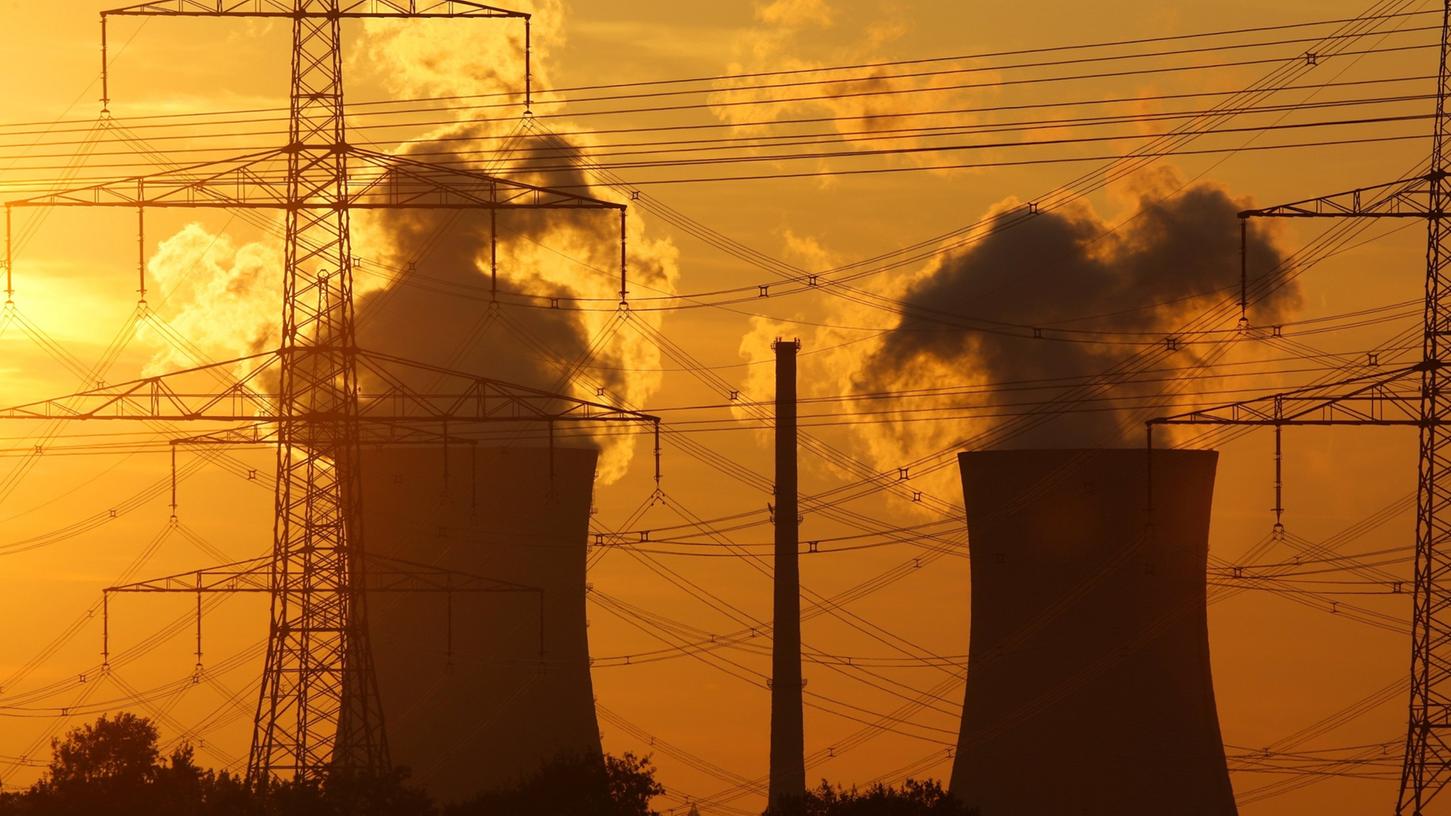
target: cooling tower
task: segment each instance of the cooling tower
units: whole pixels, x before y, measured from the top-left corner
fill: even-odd
[[[412,779],[441,800],[457,802],[487,789],[506,787],[561,753],[601,754],[586,636],[585,565],[596,451],[558,448],[548,449],[451,447],[443,448],[382,448],[363,451],[364,535],[369,553],[543,589],[542,646],[539,594],[494,594],[440,593],[369,592],[368,611],[374,658],[393,763],[412,769]]]
[[[1012,450],[963,453],[960,457],[971,552],[971,642],[962,724],[951,782],[951,793],[986,816],[1221,816],[1235,813],[1213,693],[1207,635],[1205,577],[1216,451],[1161,450],[1150,454],[1141,450]],[[1152,472],[1152,528],[1147,523],[1148,473]]]

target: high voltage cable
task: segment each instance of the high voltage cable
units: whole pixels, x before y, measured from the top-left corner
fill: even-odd
[[[859,270],[864,267],[880,266],[888,262],[894,265],[914,261],[928,248],[938,251],[959,247],[974,239],[973,231],[982,227],[985,222],[980,222],[929,238],[906,247],[840,267],[835,273]],[[1101,189],[1110,183],[1146,166],[1145,161],[1131,161],[1119,166],[1110,166],[1097,173],[1086,173],[1036,198],[1050,209],[1065,199],[1070,201],[1089,192]],[[1288,64],[1268,73],[1243,92],[1242,97],[1252,99],[1272,93],[1276,86],[1291,82],[1309,71],[1308,66],[1293,66]],[[1181,146],[1185,140],[1166,140],[1163,149]],[[1223,107],[1232,107],[1236,97],[1229,97]],[[1341,79],[1338,74],[1325,80],[1331,82]],[[1388,9],[1390,4],[1377,3]]]
[[[855,70],[888,68],[1038,54],[1287,30],[1345,23],[1351,20],[1328,20],[1281,25],[1241,28],[1188,34],[943,56],[804,68],[651,80],[554,88],[535,88],[535,101],[545,104],[600,100],[595,98],[576,100],[543,100],[539,95],[586,90],[603,90],[767,78]],[[941,72],[946,73],[992,71],[1055,66],[1088,62],[1172,56],[1226,50],[1323,42],[1359,36],[1348,33],[1283,40],[1259,41],[1154,52],[1145,52],[1019,64],[982,66]],[[501,105],[518,105],[522,95],[518,90],[477,94],[390,99],[346,103],[348,109],[443,101],[510,98]],[[281,106],[238,110],[145,115],[117,118],[130,124],[159,120],[183,119],[285,111]],[[811,81],[797,84],[807,85],[917,78],[925,74],[914,73],[905,75],[875,74],[857,77]],[[715,87],[672,92],[677,93],[717,93],[790,87],[777,84]],[[83,123],[89,120],[60,120],[0,123],[0,132],[10,128]],[[1419,11],[1366,18],[1379,20],[1435,14]],[[1439,30],[1438,25],[1398,29],[1397,34]],[[283,121],[279,119],[240,121]]]
[[[877,264],[847,276],[848,280],[892,268],[964,245],[983,236],[973,235],[972,230],[991,225],[993,231],[1003,226],[996,222],[979,221],[975,224],[909,246],[899,250],[824,272],[830,284],[832,274],[848,270],[858,269],[865,264]],[[682,222],[682,218],[667,207],[653,205],[653,199],[644,196],[643,201],[647,211],[666,214],[668,223],[685,228],[687,232],[702,237],[705,241],[766,270],[775,272],[798,287],[797,292],[806,289],[805,284],[815,283],[815,276],[808,283],[805,271],[776,261],[747,248],[735,249],[737,245],[724,237],[716,238],[705,227],[698,231],[687,218]],[[1074,182],[1062,185],[1046,197],[1046,205],[1050,208],[1057,205],[1052,196],[1063,191],[1069,199],[1101,187],[1145,165],[1143,161],[1129,161],[1123,170],[1082,176]],[[1281,68],[1254,84],[1260,94],[1270,93],[1279,83],[1285,82],[1283,75],[1287,70],[1291,75],[1304,73],[1308,68],[1302,66],[1297,68]],[[631,190],[634,185],[617,178],[608,178],[611,184],[625,190]],[[1086,179],[1091,185],[1085,190],[1073,191],[1074,185]],[[915,256],[901,257],[908,252],[917,252]],[[1323,84],[1339,80],[1337,75]],[[1022,222],[1020,217],[1006,226]],[[949,240],[954,240],[956,244],[943,244]],[[1115,163],[1124,161],[1116,156]],[[1181,145],[1186,139],[1179,139]]]
[[[1037,409],[1059,404],[1057,396],[1039,399],[995,400],[977,404],[956,404],[915,407],[898,406],[868,410],[860,409],[800,414],[801,426],[813,428],[962,420],[997,420],[1035,415]],[[1111,394],[1090,398],[1059,411],[1064,416],[1142,410],[1186,412],[1216,404],[1226,396],[1245,393],[1269,395],[1282,392],[1285,386],[1277,385],[1241,386],[1182,392],[1169,399],[1156,394]],[[134,455],[139,453],[168,451],[173,445],[169,440],[123,441],[46,446],[46,456]],[[671,434],[763,430],[773,427],[770,418],[733,416],[701,419],[676,419],[661,424]],[[616,429],[597,431],[565,429],[552,432],[557,439],[651,436],[653,429]],[[543,429],[532,432],[514,431],[459,433],[461,437],[478,441],[494,438],[547,439],[550,433]],[[14,447],[0,447],[0,458],[33,456],[33,444]],[[651,410],[660,413],[740,407],[731,403]],[[254,445],[244,442],[233,445],[216,444],[208,447],[244,449]],[[1144,385],[1154,380],[1129,380],[1119,385]],[[1205,374],[1208,379],[1251,375]],[[1330,366],[1299,371],[1340,371]],[[1183,378],[1167,377],[1156,382],[1180,382]],[[1400,396],[1411,397],[1415,393],[1409,389]],[[853,401],[850,396],[832,401]]]
[[[823,131],[755,136],[742,135],[710,138],[571,144],[552,136],[544,144],[528,143],[516,147],[442,150],[408,150],[409,157],[441,155],[446,156],[482,155],[503,156],[525,153],[548,153],[594,157],[718,151],[849,142],[877,142],[911,138],[943,138],[951,136],[1010,133],[1048,128],[1093,127],[1193,118],[1212,112],[1207,110],[1176,110],[1156,112],[927,126]],[[1433,94],[1404,94],[1392,96],[1358,97],[1321,102],[1235,108],[1234,113],[1256,114],[1329,108],[1381,105],[1433,100]],[[445,141],[449,136],[410,144],[426,146]],[[628,147],[661,148],[656,150],[614,150]],[[534,170],[533,165],[523,165],[520,159],[515,164]],[[473,137],[457,137],[466,141]]]
[[[749,128],[828,123],[909,119],[952,115],[1126,104],[1138,105],[1145,102],[1196,99],[1231,96],[1243,93],[1238,91],[1203,91],[1123,97],[1097,97],[1090,99],[1066,100],[970,107],[907,110],[878,114],[845,114],[837,116],[799,117],[752,121],[713,122],[584,130],[551,130],[548,135],[561,139],[585,136]],[[1415,75],[1303,85],[1283,85],[1269,90],[1284,91],[1394,84],[1436,79],[1434,75]],[[416,142],[408,138],[369,143],[374,145],[443,144],[453,142],[509,142],[518,139],[516,134],[484,134],[462,135],[432,134],[426,142]],[[267,148],[261,145],[250,147],[182,148],[167,154],[247,151],[256,152]],[[137,155],[134,151],[92,151],[88,154],[104,156]],[[62,158],[74,156],[73,152],[29,155],[24,158]],[[153,136],[152,140],[169,140],[194,138],[184,136]],[[200,135],[195,138],[223,138],[234,134]],[[68,145],[80,142],[51,142],[46,145]],[[1367,100],[1390,99],[1394,97],[1368,97]],[[409,155],[428,155],[423,150]],[[128,138],[107,141],[129,142]],[[734,138],[775,138],[739,136]],[[115,120],[106,120],[115,127]]]
[[[595,102],[646,99],[703,94],[713,95],[803,87],[856,83],[877,83],[899,80],[1057,66],[1171,56],[1245,48],[1274,46],[1357,37],[1361,35],[1347,34],[1328,38],[1322,37],[1153,53],[1120,55],[1050,62],[972,67],[899,74],[882,74],[841,79],[803,81],[777,84],[728,86],[638,94],[626,94],[556,100],[535,100],[536,104],[556,104],[563,105]],[[1266,59],[1114,73],[1047,77],[941,87],[947,89],[1003,86],[1110,77],[1202,68],[1232,67],[1279,61],[1286,58]],[[837,99],[859,95],[872,95],[939,90],[935,85],[900,91],[883,90],[857,94],[852,93],[778,99],[707,103],[706,107],[726,107],[769,103]],[[367,114],[373,116],[439,112],[484,110],[493,108],[518,107],[516,101],[480,105],[413,108]],[[238,119],[196,123],[203,126],[225,126],[287,120],[284,116],[273,118]],[[1439,31],[1439,25],[1399,30],[1396,34]],[[1426,45],[1377,49],[1379,53],[1433,47]],[[166,125],[139,124],[134,128],[170,127]],[[555,117],[568,114],[539,114],[534,116]],[[603,111],[584,111],[592,116]],[[56,132],[79,132],[74,129]],[[1375,52],[1346,52],[1350,54]]]
[[[1026,148],[1112,141],[1127,141],[1164,138],[1169,132],[1150,132],[1031,140],[872,149],[862,148],[851,150],[808,152],[649,161],[627,161],[611,163],[594,163],[595,167],[608,170],[670,168],[806,160],[825,160],[847,158],[875,158],[973,150]],[[1353,126],[1425,121],[1434,118],[1434,114],[1409,114],[1405,115],[1337,119],[1267,125],[1252,125],[1173,132],[1193,136],[1267,132],[1313,128]],[[503,169],[536,173],[578,172],[578,166],[571,164],[538,166],[524,161]],[[569,159],[595,160],[601,155],[587,150],[571,151]]]
[[[567,119],[608,115],[631,115],[698,110],[719,110],[724,108],[822,101],[838,101],[851,98],[891,96],[1076,81],[1261,65],[1289,63],[1301,58],[1294,56],[1188,66],[1176,66],[1130,71],[1107,72],[978,83],[963,83],[915,88],[898,88],[842,93],[648,107],[620,108],[540,114],[533,114],[532,119]],[[349,126],[349,131],[357,131],[461,124],[457,117],[448,119],[395,123],[355,124]],[[1347,57],[1432,49],[1435,43],[1409,46],[1389,46],[1358,50],[1344,50],[1323,56]],[[257,130],[213,134],[153,135],[150,140],[186,138],[231,138],[265,135],[281,136],[283,131]],[[469,124],[514,121],[515,117],[494,118],[476,117],[463,122]],[[52,130],[48,133],[85,133],[92,129],[88,127]],[[175,128],[175,125],[138,125],[130,129]],[[16,131],[2,136],[35,135],[29,131]],[[240,121],[214,123],[219,126],[249,123]],[[60,141],[40,144],[67,144]]]
[[[631,181],[632,187],[650,187],[654,186],[822,178],[954,170],[973,170],[1058,164],[1095,163],[1127,158],[1156,158],[1174,156],[1226,155],[1279,150],[1381,144],[1411,141],[1424,141],[1427,137],[1423,134],[1401,136],[1329,140],[1260,146],[1103,154],[1075,157],[1060,157],[1007,161],[993,161],[878,168],[770,173],[724,176],[694,176],[682,178],[665,178]],[[597,185],[583,184],[551,185],[553,189],[566,190],[589,189]]]
[[[477,156],[500,157],[526,153],[546,153],[592,157],[737,150],[853,142],[880,142],[912,138],[925,138],[1022,132],[1046,128],[1094,127],[1194,118],[1217,111],[1202,110],[1168,111],[1000,122],[854,130],[837,129],[807,133],[630,142],[610,142],[579,145],[568,143],[552,134],[542,144],[533,141],[496,148],[410,149],[406,154],[411,158],[430,156]],[[1406,94],[1391,96],[1360,97],[1308,103],[1294,103],[1233,109],[1236,114],[1255,114],[1406,103],[1435,99],[1433,94]],[[517,137],[467,136],[441,136],[411,144],[427,146],[454,141],[478,142],[504,138],[518,143]],[[183,154],[234,151],[231,147],[185,148],[166,154],[174,160]],[[133,162],[87,162],[86,169],[155,166]],[[90,156],[137,156],[135,151],[90,151]],[[24,160],[74,156],[68,153],[28,154]],[[28,171],[58,169],[64,166],[46,165],[15,168]],[[661,149],[617,151],[612,148],[657,147]],[[519,164],[519,169],[540,170],[532,164]],[[843,121],[827,117],[826,121]]]
[[[1221,155],[1309,148],[1380,144],[1424,140],[1424,133],[1390,136],[1336,139],[1235,147],[1183,149],[1074,156],[1051,156],[1026,159],[806,171],[771,172],[752,175],[671,177],[632,180],[628,185],[633,188],[666,185],[775,180],[1029,166],[1101,162],[1127,159],[1195,155]],[[599,170],[632,169],[662,169],[784,161],[883,158],[934,153],[948,153],[978,150],[1000,150],[1073,144],[1162,138],[1166,133],[1154,133],[1054,139],[1048,140],[878,149],[648,162],[629,162],[596,165]],[[1432,114],[1412,115],[1274,125],[1261,127],[1250,126],[1204,130],[1192,135],[1208,135],[1257,132],[1263,130],[1295,130],[1431,120]],[[57,188],[55,179],[27,178],[0,182],[0,187],[36,193]],[[588,190],[601,185],[588,183],[545,184],[554,190]],[[578,169],[570,165],[536,168],[521,165],[518,169],[534,172],[574,172]],[[286,175],[279,170],[255,173],[257,181],[279,183]],[[360,172],[351,174],[353,182],[364,185],[381,180],[382,175]],[[100,183],[127,180],[106,176],[74,177],[71,181]]]
[[[647,555],[632,552],[631,555],[665,580],[713,609],[738,623],[752,627],[752,632],[759,630],[765,631],[770,629],[765,622],[757,619],[702,587],[652,559]],[[833,702],[841,705],[845,704],[811,692],[808,696]],[[705,652],[687,652],[690,656],[702,659]],[[605,605],[608,610],[618,615],[620,613],[612,607]],[[646,630],[648,634],[660,638],[656,632]],[[838,617],[830,608],[826,608],[827,612]],[[848,624],[860,629],[850,621],[842,620]],[[717,655],[713,655],[713,659],[724,659]],[[678,504],[671,501],[670,506],[674,507]],[[889,641],[883,640],[882,642],[895,645]],[[753,561],[753,566],[761,567]],[[920,647],[913,647],[923,652]],[[728,660],[733,665],[740,665]],[[905,721],[897,720],[900,724]]]

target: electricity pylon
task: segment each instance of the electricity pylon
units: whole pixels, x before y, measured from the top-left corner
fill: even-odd
[[[1447,52],[1451,44],[1451,0],[1443,3],[1443,19],[1431,153],[1427,173],[1393,182],[1241,213],[1242,224],[1251,218],[1422,218],[1428,223],[1421,360],[1413,366],[1366,374],[1336,383],[1311,386],[1264,398],[1223,405],[1150,421],[1150,433],[1154,425],[1259,425],[1275,427],[1351,425],[1410,426],[1420,429],[1408,728],[1396,812],[1404,816],[1420,816],[1451,779],[1451,438],[1451,395],[1444,392],[1451,379],[1444,370],[1451,331],[1451,228],[1445,208],[1451,197],[1451,183],[1446,163],[1450,125],[1446,102],[1451,86]]]
[[[659,422],[646,415],[431,367],[357,347],[349,214],[354,209],[542,210],[572,209],[620,212],[622,248],[620,297],[624,301],[624,205],[358,148],[347,141],[340,22],[362,18],[509,19],[529,21],[527,14],[460,0],[159,0],[102,12],[103,52],[107,19],[128,16],[274,18],[292,21],[289,142],[277,149],[7,203],[7,275],[14,272],[9,246],[9,212],[17,207],[201,207],[282,211],[285,223],[281,344],[275,353],[247,360],[253,371],[222,386],[186,387],[197,375],[231,371],[237,360],[91,391],[3,412],[10,418],[201,420],[251,423],[254,438],[277,447],[273,549],[269,563],[237,565],[231,578],[208,572],[207,588],[232,592],[265,576],[271,597],[268,649],[249,756],[248,779],[262,784],[275,777],[317,781],[331,773],[380,773],[390,768],[386,736],[369,646],[365,603],[367,562],[361,525],[359,451],[363,442],[448,437],[447,430],[470,422],[612,420]],[[458,392],[420,394],[410,389],[405,372],[422,370],[453,381]],[[262,394],[256,372],[268,367],[276,376],[276,391]],[[361,394],[360,370],[381,384],[376,394]],[[109,83],[103,83],[103,105],[109,105]],[[436,586],[426,575],[413,583]],[[442,422],[442,436],[428,428]]]

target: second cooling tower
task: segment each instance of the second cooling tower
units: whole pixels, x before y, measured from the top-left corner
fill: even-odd
[[[506,787],[560,754],[599,755],[601,750],[592,690],[586,632],[585,566],[596,452],[575,449],[489,448],[382,448],[363,451],[364,535],[369,554],[543,589],[542,656],[539,593],[369,592],[368,612],[374,659],[393,763],[412,769],[412,779],[442,801],[460,801],[487,789]]]
[[[1235,813],[1213,693],[1207,634],[1205,577],[1210,510],[1217,456],[1213,451],[1155,450],[1151,460],[1145,450],[1022,450],[973,452],[960,455],[971,553],[971,640],[962,726],[951,781],[952,794],[986,816],[1224,816]]]

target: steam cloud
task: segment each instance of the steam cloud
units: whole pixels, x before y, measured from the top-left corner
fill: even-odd
[[[491,309],[489,294],[489,220],[487,212],[354,211],[352,222],[353,252],[366,260],[355,272],[359,344],[368,349],[486,377],[615,404],[645,405],[660,386],[659,351],[638,332],[613,326],[619,262],[618,212],[612,211],[500,212],[498,219],[499,290],[545,299],[601,298],[600,311],[555,310],[506,305]],[[276,347],[282,259],[272,243],[236,244],[231,238],[192,224],[168,240],[150,261],[151,273],[164,288],[178,287],[167,305],[173,322],[211,359],[226,359]],[[370,21],[348,70],[401,96],[469,96],[517,91],[524,75],[522,27],[501,28],[497,35],[481,37],[477,28],[444,21]],[[519,120],[501,108],[487,118],[439,126],[395,152],[434,162],[440,146],[486,158],[511,145],[515,152],[500,154],[498,176],[543,186],[561,186],[599,198],[610,191],[577,187],[589,182],[580,171],[556,172],[583,143],[519,130]],[[630,280],[637,290],[673,291],[678,277],[677,251],[669,239],[649,238],[641,214],[631,211],[628,226]],[[548,55],[562,45],[565,8],[559,0],[523,0],[513,5],[535,13],[535,80],[548,84]],[[611,436],[601,445],[600,480],[607,483],[621,477],[631,461],[632,438]],[[170,370],[197,362],[158,343],[151,370]],[[659,327],[659,312],[634,314],[629,319]],[[410,383],[427,389],[435,379],[421,376]],[[588,356],[591,368],[577,367]]]
[[[491,319],[489,283],[491,221],[486,213],[430,210],[393,213],[368,220],[368,242],[389,254],[393,267],[405,270],[389,288],[371,292],[359,299],[359,343],[402,356],[536,388],[567,391],[569,366],[593,354],[598,362],[624,363],[637,349],[608,343],[596,349],[596,328],[609,320],[608,304],[595,304],[606,312],[585,313],[576,310],[501,306]],[[506,293],[526,293],[532,298],[615,297],[618,286],[619,221],[615,210],[569,211],[502,211],[497,218],[499,282],[502,302],[518,301]],[[631,257],[631,278],[659,286],[671,276],[670,260],[655,244],[645,242]],[[508,177],[575,189],[589,181],[579,172],[551,172],[546,179],[526,171],[507,173]],[[593,377],[611,395],[627,396],[633,384],[616,366],[604,366]],[[451,134],[451,140],[485,138],[489,132],[477,125],[462,125]],[[528,140],[568,151],[568,145],[554,136]],[[557,166],[563,154],[550,151],[542,161]],[[628,331],[616,339],[628,343]],[[472,335],[488,324],[481,337]]]
[[[373,257],[387,258],[393,268],[407,270],[386,289],[359,297],[359,342],[364,346],[474,374],[616,404],[644,405],[660,386],[659,351],[637,331],[612,327],[618,284],[618,215],[613,211],[501,212],[497,220],[499,291],[522,293],[538,298],[600,298],[601,312],[489,306],[489,221],[487,213],[414,212],[355,215],[355,240]],[[502,22],[499,34],[481,38],[475,28],[445,21],[369,22],[363,47],[368,57],[356,66],[399,96],[464,96],[518,91],[524,75],[522,28]],[[487,118],[443,126],[397,152],[437,151],[441,144],[473,156],[498,155],[501,177],[603,197],[608,189],[577,187],[591,181],[580,171],[540,170],[567,165],[571,151],[588,143],[524,130],[509,113],[491,113]],[[632,210],[628,223],[630,281],[633,288],[673,291],[678,274],[677,251],[668,239],[648,239],[641,214]],[[510,7],[534,13],[534,77],[538,86],[550,87],[550,55],[564,45],[565,4],[557,0],[521,0]],[[631,460],[629,438],[603,443],[599,478],[606,483],[622,475]],[[658,327],[659,314],[641,314],[629,318]],[[582,374],[584,382],[569,382],[570,374]],[[574,368],[588,356],[590,368]]]
[[[491,222],[486,212],[416,211],[381,213],[359,220],[368,250],[402,272],[390,286],[359,297],[358,341],[364,347],[481,376],[615,404],[643,405],[658,386],[658,350],[632,328],[614,326],[619,274],[619,220],[617,210],[500,211],[497,218],[498,306],[492,305],[489,291]],[[574,146],[555,136],[531,135],[511,143],[535,151],[514,153],[516,165],[501,176],[601,196],[600,188],[586,189],[589,179],[579,170],[536,173],[535,166],[562,167]],[[675,248],[667,241],[646,239],[638,213],[629,217],[629,271],[631,286],[669,291],[676,277]],[[497,147],[497,130],[486,123],[465,123],[442,133],[451,145]],[[628,445],[605,445],[600,477],[609,480],[627,464]],[[521,307],[513,293],[525,294],[538,307],[557,297],[566,306],[575,298],[595,298],[590,310]],[[658,322],[658,317],[632,314],[628,320]],[[429,139],[413,149],[426,149],[439,143]],[[583,373],[585,382],[571,382],[572,376]]]
[[[1235,295],[1239,265],[1239,206],[1219,187],[1198,184],[1177,196],[1156,200],[1147,194],[1139,201],[1139,216],[1115,231],[1085,207],[1044,213],[997,231],[966,251],[946,257],[904,296],[910,308],[867,360],[852,385],[862,393],[928,386],[935,375],[945,382],[1015,382],[1098,375],[1142,348],[1093,342],[1060,342],[972,330],[939,319],[943,312],[1020,325],[1134,332],[1172,332],[1209,306]],[[1141,422],[1122,409],[1067,414],[1026,433],[995,435],[996,447],[1140,445]],[[1252,227],[1247,244],[1250,274],[1269,275],[1270,293],[1253,307],[1257,322],[1273,322],[1298,303],[1298,290],[1287,277],[1290,267],[1264,231]],[[1119,397],[1143,392],[1144,386],[1116,385],[1109,395]],[[996,214],[995,227],[1022,215],[1019,207]],[[1027,391],[1012,399],[1037,399],[1053,392]],[[1006,431],[1005,420],[992,420],[985,430]]]

